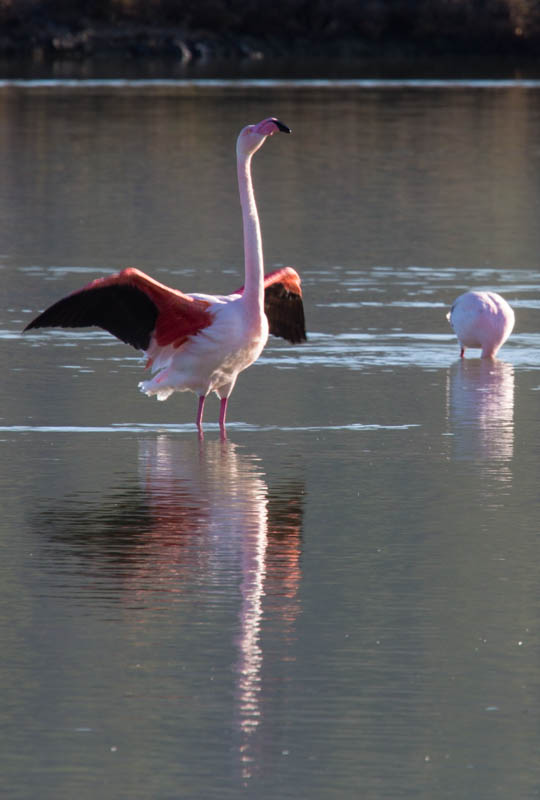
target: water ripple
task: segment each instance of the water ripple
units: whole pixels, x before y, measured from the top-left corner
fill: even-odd
[[[436,89],[465,89],[492,90],[513,88],[540,89],[540,79],[356,79],[326,79],[322,78],[312,79],[241,78],[145,79],[56,79],[0,79],[0,90],[18,89],[47,91],[58,89],[78,90],[101,89],[116,91],[151,89],[169,90],[216,89],[244,89],[248,88],[263,89],[314,89],[343,90],[358,89],[366,90],[395,89],[431,90]]]
[[[80,433],[84,434],[117,433],[192,433],[196,428],[194,423],[177,424],[137,423],[119,423],[106,426],[54,426],[22,425],[0,426],[0,433],[50,433],[67,434]],[[339,425],[317,426],[283,426],[273,425],[261,426],[240,422],[229,422],[226,428],[247,432],[306,432],[345,431],[406,430],[416,427],[420,427],[418,423],[395,425],[365,424],[357,423]],[[205,423],[205,431],[219,431],[219,425],[215,423]]]

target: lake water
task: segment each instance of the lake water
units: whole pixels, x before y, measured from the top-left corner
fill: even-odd
[[[94,83],[73,85],[31,83],[0,85],[0,223],[2,405],[0,682],[2,686],[0,784],[9,800],[236,798],[323,800],[417,798],[536,799],[540,792],[539,392],[540,388],[540,84],[514,82],[198,83]],[[241,375],[229,405],[228,441],[219,441],[217,399],[208,399],[204,442],[195,435],[196,397],[181,393],[160,404],[137,392],[143,364],[137,353],[100,330],[19,332],[40,309],[92,279],[131,264],[184,291],[229,292],[242,283],[241,223],[235,182],[234,141],[240,127],[275,114],[293,128],[293,136],[273,136],[253,162],[268,270],[290,263],[302,274],[309,341],[297,347],[272,338],[258,363]],[[481,361],[474,350],[464,362],[444,315],[454,298],[469,287],[499,290],[516,309],[516,329],[495,362]]]

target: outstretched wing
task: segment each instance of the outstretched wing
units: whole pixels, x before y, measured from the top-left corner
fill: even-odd
[[[98,326],[108,331],[119,339],[138,349],[147,350],[153,336],[160,347],[172,344],[179,347],[187,338],[212,324],[213,316],[208,310],[209,302],[191,297],[154,280],[139,270],[129,268],[108,277],[96,279],[86,286],[52,305],[26,326],[25,330],[42,327],[79,327]]]
[[[294,344],[303,342],[307,340],[300,278],[297,272],[289,266],[275,271],[265,276],[265,310],[269,323],[269,329],[271,334],[285,339]]]
[[[307,341],[300,276],[292,267],[285,267],[267,274],[264,279],[265,295],[264,308],[269,324],[269,330],[272,335],[283,338],[294,344]],[[244,290],[243,286],[234,293],[242,294]]]

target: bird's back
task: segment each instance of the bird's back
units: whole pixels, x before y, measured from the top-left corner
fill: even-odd
[[[511,333],[514,325],[514,312],[508,303],[498,294],[494,292],[479,292],[471,291],[463,294],[456,299],[448,316],[450,322],[462,346],[473,348],[482,348],[483,357],[494,356],[498,350]]]

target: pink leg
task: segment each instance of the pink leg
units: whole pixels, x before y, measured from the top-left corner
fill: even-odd
[[[465,347],[461,347],[460,357],[463,358],[464,358],[465,352]]]
[[[221,399],[220,405],[220,409],[219,422],[221,433],[223,438],[226,438],[226,433],[225,424],[227,407],[228,399],[227,397]]]
[[[200,432],[202,429],[202,425],[203,413],[205,401],[205,396],[201,395],[199,398],[199,402],[196,423]]]

